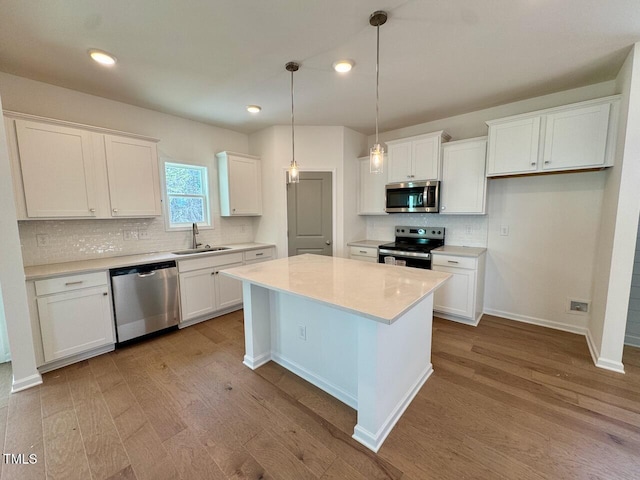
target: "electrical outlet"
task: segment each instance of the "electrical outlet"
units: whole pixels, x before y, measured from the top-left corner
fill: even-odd
[[[500,228],[500,235],[503,236],[508,236],[509,234],[509,225],[501,225]]]
[[[49,246],[49,235],[47,234],[38,234],[36,235],[37,245],[38,247],[42,247]]]
[[[589,303],[588,301],[580,300],[575,300],[569,299],[569,312],[574,313],[580,313],[584,314],[589,312]]]
[[[124,241],[129,241],[138,240],[138,230],[136,229],[133,229],[129,230],[125,230],[123,231]]]
[[[150,238],[149,233],[147,229],[139,229],[138,232],[138,239],[141,240],[146,240]]]
[[[298,338],[302,340],[306,341],[306,326],[302,325],[298,325]]]

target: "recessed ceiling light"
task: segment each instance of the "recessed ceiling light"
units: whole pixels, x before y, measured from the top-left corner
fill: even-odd
[[[261,111],[261,107],[257,105],[247,105],[246,109],[247,109],[248,112],[253,113],[258,113]]]
[[[88,51],[91,58],[98,63],[103,64],[101,65],[111,66],[115,64],[117,60],[114,56],[104,51],[95,49],[92,49]]]
[[[341,60],[334,63],[333,67],[336,72],[343,73],[349,72],[352,68],[354,64],[354,62],[350,60]]]

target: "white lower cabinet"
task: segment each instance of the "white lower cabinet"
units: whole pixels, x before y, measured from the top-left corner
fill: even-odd
[[[349,258],[355,260],[363,261],[373,263],[378,263],[378,251],[377,247],[350,246],[349,249]]]
[[[438,312],[438,317],[476,326],[482,316],[484,289],[485,252],[476,257],[451,255],[452,254],[440,254],[432,252],[432,270],[453,274],[451,278],[434,293],[434,312]]]
[[[106,272],[95,273],[35,281],[36,301],[45,363],[56,361],[71,356],[85,353],[115,343],[114,325],[108,288],[108,278]]]
[[[223,270],[249,264],[257,263],[273,259],[274,249],[270,247],[242,252],[223,254],[187,259],[178,262],[180,292],[181,326],[187,326],[241,308],[243,300],[242,285],[241,281],[219,274]]]
[[[242,287],[240,281],[219,275],[220,271],[226,268],[231,268],[243,265],[243,256],[241,252],[231,254],[184,260],[178,262],[180,290],[181,320],[182,323],[205,317],[221,310],[242,304]]]

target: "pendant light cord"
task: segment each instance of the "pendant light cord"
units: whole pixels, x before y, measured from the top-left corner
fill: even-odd
[[[294,95],[293,76],[294,72],[292,69],[291,74],[291,119],[292,141],[292,165],[296,164],[295,163],[295,147],[294,124]]]
[[[377,41],[376,72],[376,144],[379,144],[378,137],[378,127],[379,105],[379,56],[380,50],[379,46],[380,42],[380,38],[379,31],[380,25],[376,25],[377,35]]]

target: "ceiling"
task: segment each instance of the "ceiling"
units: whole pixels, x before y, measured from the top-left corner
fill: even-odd
[[[135,0],[50,0],[0,0],[0,70],[13,74],[251,134],[269,125],[290,123],[290,75],[283,66],[290,60],[300,61],[301,67],[294,75],[296,125],[343,125],[371,135],[375,124],[375,28],[369,25],[368,16],[377,9],[387,10],[390,19],[380,29],[380,131],[384,131],[615,78],[633,42],[640,41],[640,9],[637,0],[275,0]],[[106,68],[92,62],[86,53],[91,47],[107,50],[119,58],[115,68]],[[356,61],[350,74],[336,74],[331,63],[344,57]],[[262,105],[262,113],[251,115],[244,109],[247,104]]]

